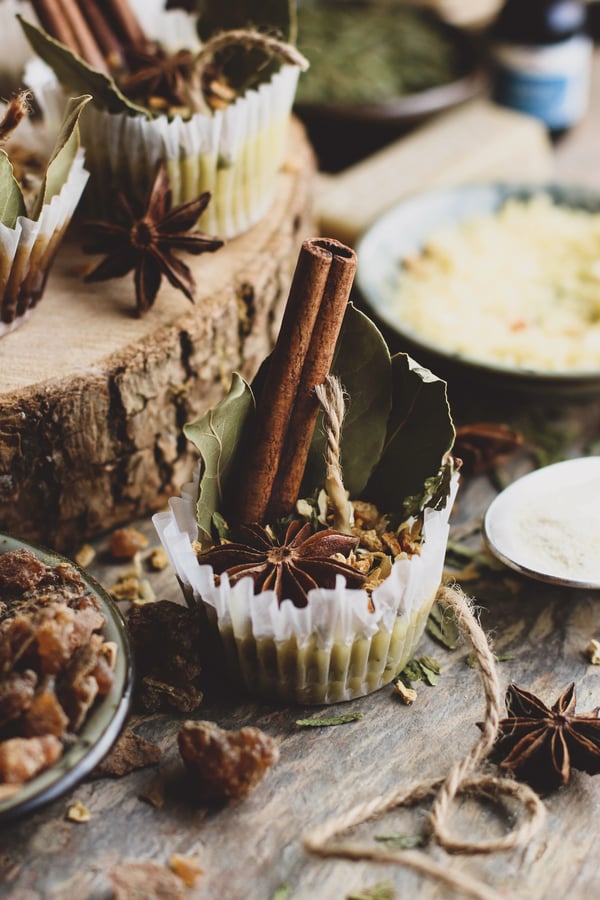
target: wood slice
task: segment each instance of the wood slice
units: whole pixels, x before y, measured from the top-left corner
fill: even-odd
[[[73,549],[85,539],[131,519],[159,509],[189,478],[198,455],[182,435],[182,425],[202,414],[225,394],[233,369],[250,378],[273,344],[302,239],[315,235],[311,201],[315,169],[312,151],[298,123],[293,121],[289,154],[279,175],[275,200],[265,220],[215,253],[186,258],[198,285],[194,306],[164,280],[154,307],[142,318],[136,318],[133,277],[87,285],[81,279],[98,259],[82,256],[75,224],[56,259],[43,299],[28,321],[0,341],[0,529],[59,550]]]

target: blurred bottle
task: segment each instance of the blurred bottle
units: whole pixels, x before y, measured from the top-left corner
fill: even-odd
[[[507,0],[491,30],[491,47],[495,73],[494,91],[497,102],[536,117],[544,122],[551,134],[558,135],[574,125],[583,118],[588,108],[592,49],[592,41],[586,30],[586,4],[581,0]]]

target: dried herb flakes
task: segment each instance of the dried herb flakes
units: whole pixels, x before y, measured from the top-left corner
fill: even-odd
[[[327,727],[347,724],[359,720],[363,718],[363,713],[359,712],[355,712],[332,717],[316,717],[296,720],[296,726],[301,728],[312,727]]]
[[[410,849],[422,847],[426,845],[427,841],[424,835],[405,833],[396,833],[392,834],[387,834],[375,835],[375,840],[386,845],[389,849]]]
[[[396,894],[394,886],[389,881],[382,881],[368,888],[363,888],[346,895],[346,900],[395,900]]]

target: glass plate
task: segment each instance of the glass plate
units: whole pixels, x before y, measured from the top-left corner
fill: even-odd
[[[66,749],[64,754],[58,762],[26,783],[15,795],[0,802],[0,824],[32,811],[64,794],[89,774],[106,754],[118,736],[129,709],[133,680],[132,659],[124,622],[118,608],[99,584],[73,562],[58,554],[4,534],[0,534],[0,554],[16,549],[28,549],[41,561],[52,566],[65,561],[78,571],[85,585],[98,600],[106,619],[102,636],[117,645],[117,653],[113,684],[110,692],[93,706],[73,745]]]

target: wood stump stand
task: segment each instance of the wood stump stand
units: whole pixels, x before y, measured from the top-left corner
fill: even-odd
[[[200,416],[226,392],[233,369],[250,378],[273,344],[302,239],[315,235],[312,213],[314,162],[312,151],[298,123],[293,121],[289,153],[279,175],[275,200],[265,219],[215,253],[186,258],[196,277],[197,294],[194,306],[164,280],[154,307],[141,319],[136,318],[133,277],[87,285],[81,280],[98,258],[82,256],[76,222],[60,251],[40,305],[21,327],[0,339],[0,529],[61,551],[74,549],[84,540],[131,519],[158,510],[189,478],[198,455],[181,433],[184,423]]]

